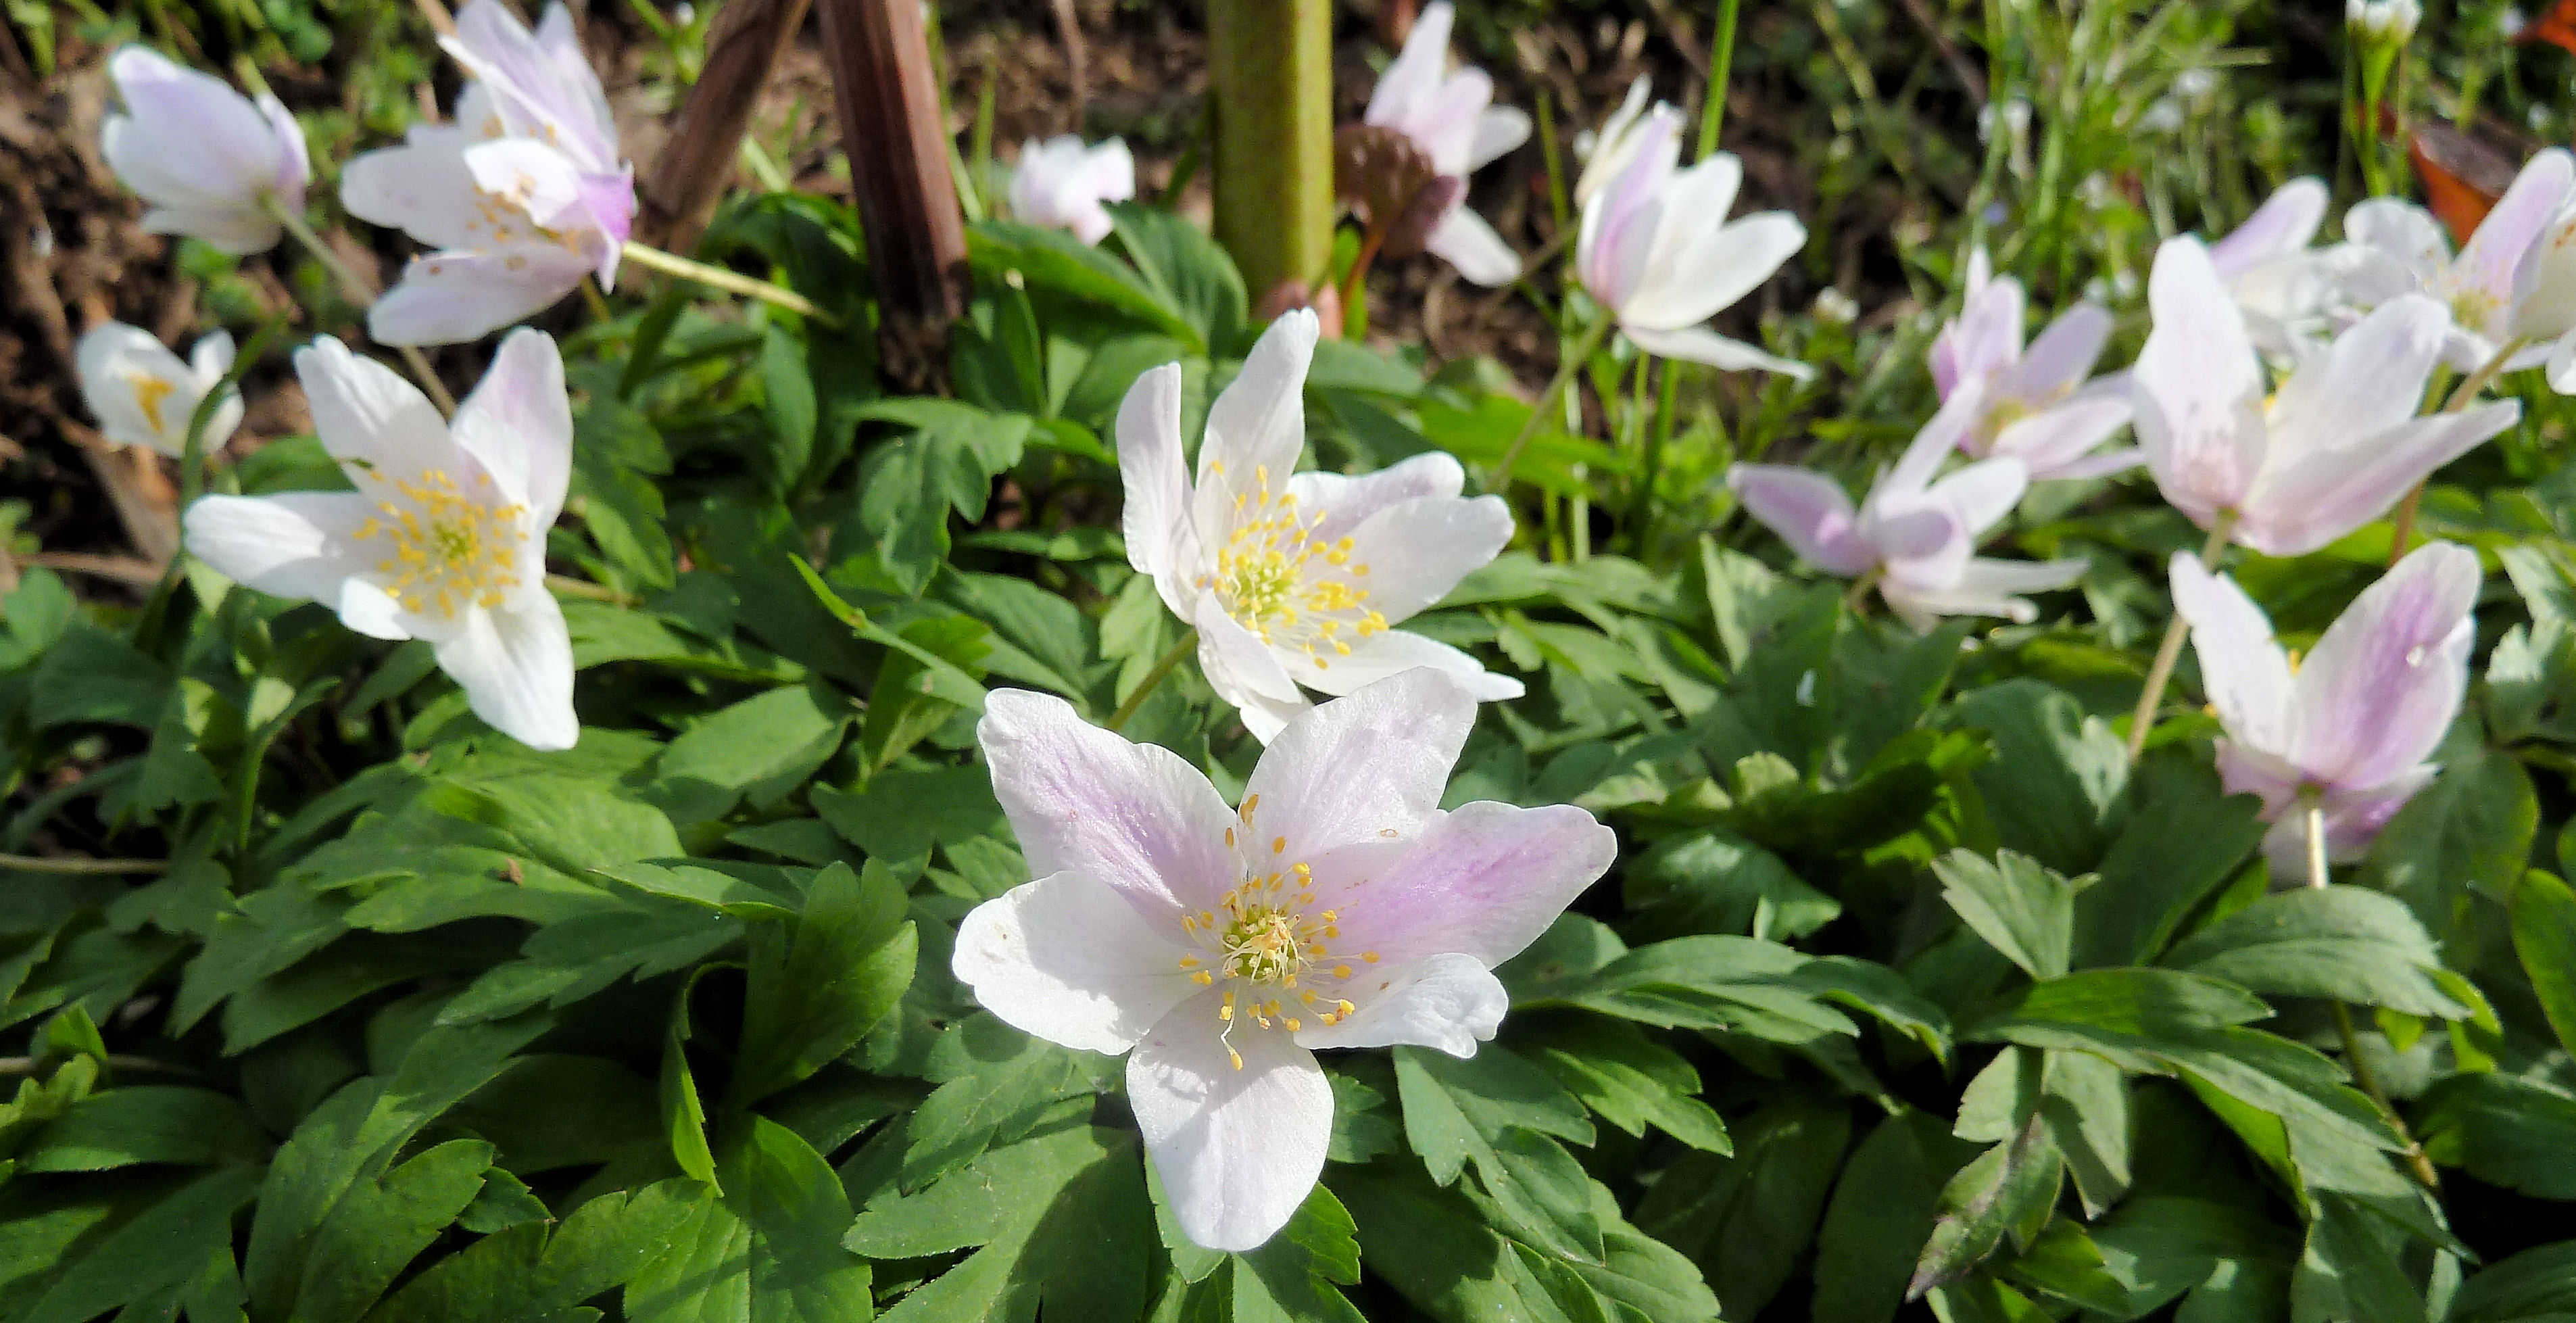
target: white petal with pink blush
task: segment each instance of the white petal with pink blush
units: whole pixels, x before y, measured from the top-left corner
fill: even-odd
[[[1447,0],[1436,0],[1417,17],[1400,53],[1382,75],[1363,116],[1364,123],[1405,135],[1421,150],[1438,176],[1461,179],[1527,140],[1532,125],[1528,116],[1517,108],[1492,106],[1492,78],[1474,67],[1450,70],[1448,50],[1455,14]],[[1499,233],[1466,206],[1462,186],[1427,238],[1426,249],[1450,262],[1470,282],[1491,288],[1509,284],[1521,274],[1521,260]]]
[[[2135,450],[2095,453],[2129,418],[2127,391],[2123,384],[2087,381],[2112,331],[2111,315],[2096,304],[2080,303],[2060,315],[2025,349],[2023,337],[2024,292],[2017,278],[1994,276],[1983,248],[1971,255],[1961,312],[1937,333],[1928,358],[1944,407],[1933,425],[1954,433],[1959,450],[1975,458],[2008,454],[2022,461],[2033,480],[2094,476],[2127,468],[2144,460]]]
[[[1334,1102],[1315,1049],[1416,1044],[1467,1057],[1496,1033],[1509,999],[1491,969],[1525,947],[1613,862],[1616,836],[1580,809],[1475,803],[1445,813],[1436,807],[1474,717],[1475,699],[1442,671],[1415,668],[1294,716],[1254,769],[1241,807],[1227,811],[1212,786],[1176,758],[1093,729],[1055,697],[996,691],[980,728],[999,796],[1040,877],[974,910],[961,926],[952,969],[989,1011],[1033,1036],[1086,1051],[1129,1052],[1129,1101],[1182,1233],[1207,1248],[1247,1251],[1269,1240],[1303,1201],[1323,1169]]]
[[[108,115],[102,126],[102,155],[119,179],[151,205],[143,224],[151,232],[194,236],[229,254],[245,256],[275,246],[284,231],[273,210],[301,213],[310,172],[306,145],[296,121],[274,97],[246,98],[217,77],[181,67],[148,48],[132,44],[118,49],[108,67],[126,113]]]
[[[1114,137],[1092,146],[1073,135],[1063,135],[1041,142],[1032,138],[1024,144],[1008,190],[1011,215],[1024,223],[1072,231],[1084,244],[1096,245],[1110,233],[1114,224],[1106,203],[1132,201],[1136,189],[1133,157],[1123,139]]]

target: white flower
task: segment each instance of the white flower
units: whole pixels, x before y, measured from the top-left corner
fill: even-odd
[[[1104,203],[1129,201],[1135,196],[1135,172],[1132,154],[1120,137],[1087,148],[1078,136],[1067,134],[1043,142],[1026,141],[1008,191],[1012,216],[1025,223],[1070,230],[1086,244],[1098,244],[1114,226]]]
[[[1787,465],[1735,464],[1726,479],[1746,509],[1811,564],[1843,578],[1874,577],[1880,595],[1892,611],[1917,631],[1928,632],[1942,615],[1986,615],[2028,624],[2037,609],[2020,594],[2063,588],[2081,577],[2087,562],[2077,559],[2025,563],[1975,556],[1979,536],[2009,514],[2027,488],[2030,475],[2019,458],[2003,454],[1965,465],[1937,482],[1932,480],[1954,445],[1954,433],[1927,425],[1856,510],[1840,485],[1823,474]]]
[[[1576,181],[1573,201],[1580,208],[1626,168],[1644,142],[1640,135],[1651,97],[1651,78],[1641,74],[1631,85],[1620,107],[1606,119],[1599,130],[1580,133],[1574,143],[1577,154],[1585,163]]]
[[[2400,45],[2411,38],[2421,20],[2419,0],[2347,0],[2347,24],[2354,34],[2365,41]]]
[[[2455,371],[2472,372],[2488,361],[2509,338],[2529,332],[2542,310],[2523,311],[2524,295],[2534,292],[2519,277],[2576,183],[2576,159],[2563,149],[2548,149],[2528,161],[2455,258],[2442,223],[2421,206],[2393,198],[2373,198],[2355,205],[2345,217],[2346,243],[2327,252],[2340,295],[2355,310],[2369,310],[2404,294],[2424,294],[2449,309],[2452,318],[2442,357]],[[2511,367],[2531,366],[2548,357],[2542,345],[2517,355]]]
[[[296,366],[322,446],[341,463],[357,491],[205,497],[185,514],[187,548],[215,569],[261,592],[331,604],[345,625],[372,638],[429,640],[441,667],[462,686],[476,715],[535,749],[568,749],[579,736],[571,699],[574,668],[566,624],[544,581],[545,536],[563,505],[570,466],[572,427],[560,356],[550,336],[522,329],[503,339],[488,373],[449,424],[410,382],[327,337],[296,353]]]
[[[584,59],[562,4],[551,5],[533,35],[496,0],[473,0],[457,14],[457,35],[440,43],[474,77],[456,103],[456,123],[415,125],[403,146],[366,153],[351,161],[342,179],[342,203],[353,215],[380,225],[399,227],[436,251],[412,260],[400,284],[371,307],[368,329],[379,343],[409,345],[464,342],[542,311],[591,274],[610,289],[636,208],[631,165],[622,160],[615,127],[596,75]]]
[[[1261,756],[1239,810],[1230,810],[1204,776],[1177,755],[1085,725],[1062,700],[1022,691],[992,692],[978,731],[995,786],[1036,879],[974,909],[959,927],[952,970],[992,1014],[1032,1035],[1082,1051],[1128,1053],[1128,1099],[1182,1233],[1207,1248],[1246,1251],[1266,1242],[1305,1200],[1324,1164],[1332,1126],[1333,1094],[1312,1050],[1414,1044],[1465,1057],[1496,1033],[1509,997],[1490,969],[1528,946],[1615,858],[1616,836],[1576,806],[1527,809],[1485,801],[1439,811],[1451,769],[1474,721],[1475,701],[1442,672],[1417,668],[1301,714]]]
[[[181,67],[146,47],[125,46],[110,61],[110,73],[129,114],[108,116],[102,130],[102,155],[121,180],[152,205],[142,224],[149,232],[195,236],[229,255],[249,255],[274,247],[283,231],[270,206],[301,212],[309,171],[305,140],[292,116],[273,96],[247,99],[218,78]]]
[[[82,396],[110,442],[145,447],[176,458],[184,454],[189,425],[200,403],[222,380],[234,362],[235,346],[229,333],[218,329],[199,338],[186,363],[149,333],[127,324],[110,322],[85,333],[76,352]],[[242,420],[244,407],[238,393],[229,393],[210,416],[201,441],[206,454],[225,444]]]
[[[1992,276],[1987,253],[1981,247],[1971,255],[1961,314],[1937,334],[1928,359],[1944,404],[1926,429],[1948,431],[1958,448],[1972,456],[2010,455],[2023,461],[2034,479],[2091,477],[2120,471],[2143,461],[2135,447],[2095,454],[2095,449],[2127,423],[2130,413],[2127,382],[2120,375],[2086,380],[2111,334],[2112,318],[2099,304],[2083,302],[2061,314],[2025,349],[2023,342],[2024,293],[2017,278]]]
[[[1514,525],[1500,497],[1461,498],[1465,475],[1454,457],[1435,451],[1361,477],[1295,471],[1305,440],[1302,388],[1319,329],[1315,313],[1301,308],[1274,321],[1209,410],[1194,487],[1182,464],[1180,366],[1172,363],[1140,375],[1121,407],[1116,426],[1125,503],[1123,529],[1131,565],[1152,577],[1168,608],[1199,631],[1199,660],[1210,684],[1265,744],[1308,703],[1299,686],[1337,695],[1413,667],[1449,671],[1472,696],[1489,701],[1521,696],[1519,681],[1489,673],[1468,653],[1392,626],[1437,602],[1467,574],[1491,561],[1508,542]]]
[[[1658,104],[1637,129],[1623,169],[1584,205],[1575,263],[1586,290],[1616,316],[1621,331],[1646,352],[1732,370],[1758,367],[1806,379],[1813,369],[1721,335],[1700,325],[1766,280],[1805,243],[1804,227],[1788,212],[1767,212],[1726,221],[1743,176],[1739,158],[1721,151],[1687,170],[1678,170],[1677,110]]]
[[[2239,305],[2253,342],[2263,353],[2278,358],[2297,358],[2313,350],[2317,341],[2333,329],[2332,314],[2338,297],[2328,255],[2308,248],[2323,219],[2330,194],[2320,180],[2304,177],[2286,183],[2240,225],[2206,247],[2209,261]]]
[[[1514,107],[1492,107],[1493,81],[1483,71],[1470,67],[1449,73],[1446,60],[1455,11],[1446,0],[1439,0],[1422,11],[1397,58],[1382,75],[1364,115],[1364,123],[1401,133],[1421,148],[1438,176],[1460,179],[1526,141],[1531,127],[1528,115]],[[1521,274],[1520,258],[1486,221],[1465,206],[1462,186],[1423,242],[1426,249],[1450,262],[1468,281],[1489,287],[1507,285]]]

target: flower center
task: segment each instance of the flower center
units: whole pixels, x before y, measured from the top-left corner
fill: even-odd
[[[176,391],[178,384],[163,378],[138,372],[129,376],[130,385],[138,406],[143,413],[150,428],[156,433],[167,432],[161,409],[163,401]]]
[[[1261,1030],[1301,1031],[1308,1015],[1329,1026],[1354,1013],[1353,1003],[1336,995],[1338,984],[1355,976],[1350,955],[1335,955],[1331,945],[1341,938],[1336,910],[1317,910],[1310,865],[1304,862],[1282,863],[1287,840],[1273,836],[1265,853],[1238,846],[1238,829],[1228,828],[1227,844],[1236,850],[1242,882],[1221,897],[1216,907],[1182,915],[1182,927],[1205,954],[1181,957],[1179,967],[1202,987],[1225,983],[1218,1013],[1226,1028],[1220,1033],[1235,1069],[1242,1069],[1242,1059],[1231,1043],[1231,1034],[1247,1020]],[[1249,797],[1239,813],[1247,838],[1259,798]],[[1357,953],[1362,965],[1378,963],[1378,952]],[[1323,992],[1308,983],[1325,983]]]
[[[389,555],[376,563],[377,572],[391,577],[382,586],[407,611],[451,619],[466,605],[497,608],[505,601],[505,590],[519,586],[519,526],[525,508],[516,504],[497,504],[465,494],[442,469],[426,469],[417,481],[394,481],[390,487],[402,498],[379,501],[378,512],[351,535],[360,542],[384,537]],[[476,476],[477,488],[491,487],[489,475]]]
[[[1365,605],[1371,592],[1357,582],[1370,573],[1367,563],[1351,564],[1352,537],[1327,540],[1315,536],[1328,517],[1324,510],[1301,515],[1294,493],[1272,491],[1266,466],[1256,469],[1256,490],[1235,495],[1237,522],[1217,554],[1214,574],[1201,577],[1200,587],[1214,589],[1229,616],[1267,643],[1302,652],[1320,671],[1329,667],[1329,657],[1350,654],[1349,638],[1365,638],[1390,627],[1381,613]]]
[[[2457,290],[2451,297],[2450,304],[2455,322],[2461,326],[2475,330],[2485,327],[2500,305],[2498,300],[2487,290],[2475,288]]]

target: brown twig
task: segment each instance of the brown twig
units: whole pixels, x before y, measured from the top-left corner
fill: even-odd
[[[950,147],[921,7],[910,0],[820,0],[816,7],[825,58],[834,82],[842,133],[880,309],[880,361],[897,384],[910,391],[935,386],[944,375],[948,327],[963,310],[968,277],[963,219],[949,162]]]
[[[682,254],[691,251],[735,176],[735,166],[761,89],[784,51],[793,43],[810,7],[810,0],[725,0],[707,34],[704,63],[674,122],[673,132],[637,190],[642,207],[635,237],[647,245]]]
[[[39,552],[25,558],[24,563],[62,572],[85,575],[149,589],[158,584],[163,574],[161,567],[141,558],[87,553],[59,552]]]
[[[1072,102],[1070,132],[1082,133],[1086,117],[1088,50],[1075,0],[1053,0],[1052,8],[1067,59]]]

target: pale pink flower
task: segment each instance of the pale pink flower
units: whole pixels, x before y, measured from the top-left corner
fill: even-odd
[[[1069,230],[1086,244],[1096,245],[1113,230],[1113,222],[1105,203],[1131,201],[1136,191],[1133,157],[1123,139],[1114,137],[1095,146],[1086,146],[1079,137],[1067,134],[1042,142],[1033,139],[1025,142],[1008,191],[1012,217],[1029,224]]]
[[[2448,731],[2462,701],[2474,635],[2472,615],[2482,576],[2475,553],[2439,541],[2418,548],[2358,597],[2299,664],[2275,640],[2268,619],[2230,578],[2207,571],[2189,553],[2176,553],[2170,567],[2176,610],[2189,622],[2206,690],[2226,732],[2217,752],[2225,790],[2261,796],[2263,820],[2273,823],[2264,845],[2277,873],[2299,868],[2305,853],[2304,796],[2315,795],[2323,811],[2329,856],[2338,862],[2359,859],[2384,825],[2439,769],[2427,760]]]
[[[185,362],[146,330],[112,321],[90,330],[79,342],[76,358],[81,393],[105,436],[114,443],[143,446],[175,458],[184,454],[189,425],[205,395],[220,384],[236,358],[231,334],[219,329],[199,338]],[[210,416],[200,442],[206,454],[212,454],[228,440],[243,418],[244,407],[238,393],[229,391]]]
[[[1326,1161],[1334,1097],[1313,1050],[1413,1044],[1467,1057],[1495,1034],[1510,999],[1490,970],[1528,946],[1615,858],[1616,836],[1576,806],[1524,809],[1491,801],[1438,809],[1477,705],[1446,673],[1424,668],[1397,675],[1298,715],[1259,759],[1239,811],[1179,755],[1086,725],[1061,699],[1013,689],[990,693],[978,732],[995,788],[1036,879],[972,910],[958,930],[952,970],[990,1012],[1031,1035],[1077,1050],[1127,1054],[1127,1097],[1181,1232],[1200,1246],[1241,1252],[1265,1243],[1303,1203]]]
[[[636,208],[631,165],[623,160],[605,96],[573,33],[570,16],[561,4],[550,5],[533,35],[497,0],[474,0],[457,13],[457,34],[440,42],[473,78],[457,101],[455,123],[415,125],[403,146],[364,153],[350,163],[342,179],[342,202],[351,214],[377,224],[402,228],[434,250],[411,261],[401,282],[370,309],[370,334],[383,344],[414,345],[465,342],[543,311],[590,275],[611,289]]]
[[[1530,131],[1530,118],[1516,107],[1492,107],[1493,83],[1484,71],[1470,67],[1451,72],[1446,61],[1455,12],[1447,0],[1438,0],[1420,13],[1397,59],[1384,71],[1364,115],[1364,123],[1404,134],[1424,152],[1438,176],[1459,179],[1462,186],[1423,242],[1425,247],[1457,268],[1468,281],[1488,287],[1510,284],[1521,272],[1520,258],[1496,231],[1464,203],[1464,177],[1526,141]]]
[[[2561,148],[2539,152],[2524,167],[2455,258],[2443,224],[2424,208],[2396,198],[2373,198],[2353,206],[2344,221],[2347,243],[2329,252],[2339,293],[2354,309],[2367,310],[2404,294],[2427,295],[2451,311],[2451,324],[2442,357],[2455,371],[2472,372],[2488,362],[2509,339],[2524,333],[2522,272],[2576,184],[2576,158]],[[2517,353],[2508,368],[2535,366],[2550,355],[2545,343]]]
[[[2418,293],[2393,298],[2298,364],[2273,390],[2238,307],[2199,241],[2186,236],[2166,241],[2155,260],[2148,294],[2154,325],[2131,372],[2136,431],[2164,498],[2205,529],[2226,513],[2235,516],[2233,540],[2265,554],[2290,557],[2318,549],[2386,513],[2415,483],[2515,422],[2520,404],[2509,400],[2427,417],[2415,416],[2450,327],[2443,306]]]
[[[326,336],[296,354],[296,366],[321,444],[340,464],[357,491],[204,497],[185,513],[187,548],[215,570],[264,593],[330,604],[348,628],[378,639],[427,639],[480,718],[535,749],[563,749],[577,742],[572,657],[566,622],[545,584],[545,537],[563,506],[570,469],[572,426],[560,355],[551,337],[524,328],[502,339],[489,372],[450,422],[407,380]]]
[[[1121,408],[1116,427],[1125,501],[1123,529],[1131,565],[1152,577],[1167,607],[1198,630],[1200,667],[1221,698],[1238,708],[1248,730],[1266,743],[1308,703],[1300,688],[1341,695],[1385,676],[1425,665],[1450,672],[1468,693],[1487,701],[1521,696],[1521,682],[1490,673],[1460,649],[1391,627],[1440,600],[1467,574],[1491,561],[1509,541],[1513,525],[1508,506],[1496,495],[1463,499],[1464,472],[1454,457],[1435,451],[1360,477],[1295,471],[1305,440],[1302,387],[1319,331],[1315,313],[1297,309],[1273,322],[1209,410],[1194,486],[1183,465],[1180,426],[1183,371],[1174,363],[1140,375]]]
[[[2097,304],[2082,302],[2057,317],[2026,350],[2023,343],[2024,293],[2017,278],[1992,276],[1988,256],[1981,247],[1971,257],[1960,317],[1941,328],[1930,351],[1930,364],[1943,405],[1929,426],[1953,435],[1958,448],[1976,458],[2007,454],[2023,461],[2033,479],[2090,477],[2124,470],[2144,460],[2134,447],[2097,454],[2093,451],[2129,421],[2130,407],[2125,377],[2086,380],[2109,338],[2113,319]]]
[[[1805,230],[1792,214],[1778,210],[1727,221],[1742,179],[1741,161],[1731,154],[1718,152],[1687,170],[1678,170],[1677,110],[1659,104],[1633,132],[1638,139],[1619,174],[1584,205],[1575,265],[1586,290],[1617,318],[1620,331],[1646,352],[1730,369],[1761,368],[1806,379],[1813,369],[1711,331],[1703,323],[1767,279],[1805,244]]]
[[[2328,254],[2308,247],[2321,225],[2330,196],[2321,180],[2304,177],[2288,181],[2235,230],[2208,245],[2208,257],[2241,309],[2252,340],[2265,354],[2287,358],[2301,357],[2330,328],[2338,297]]]
[[[149,48],[128,44],[110,60],[110,74],[128,113],[108,115],[102,128],[102,155],[121,180],[152,206],[142,222],[148,232],[194,236],[230,255],[264,252],[278,242],[283,230],[271,208],[301,212],[310,173],[305,140],[294,118],[272,95],[248,99],[219,78],[181,67]]]

